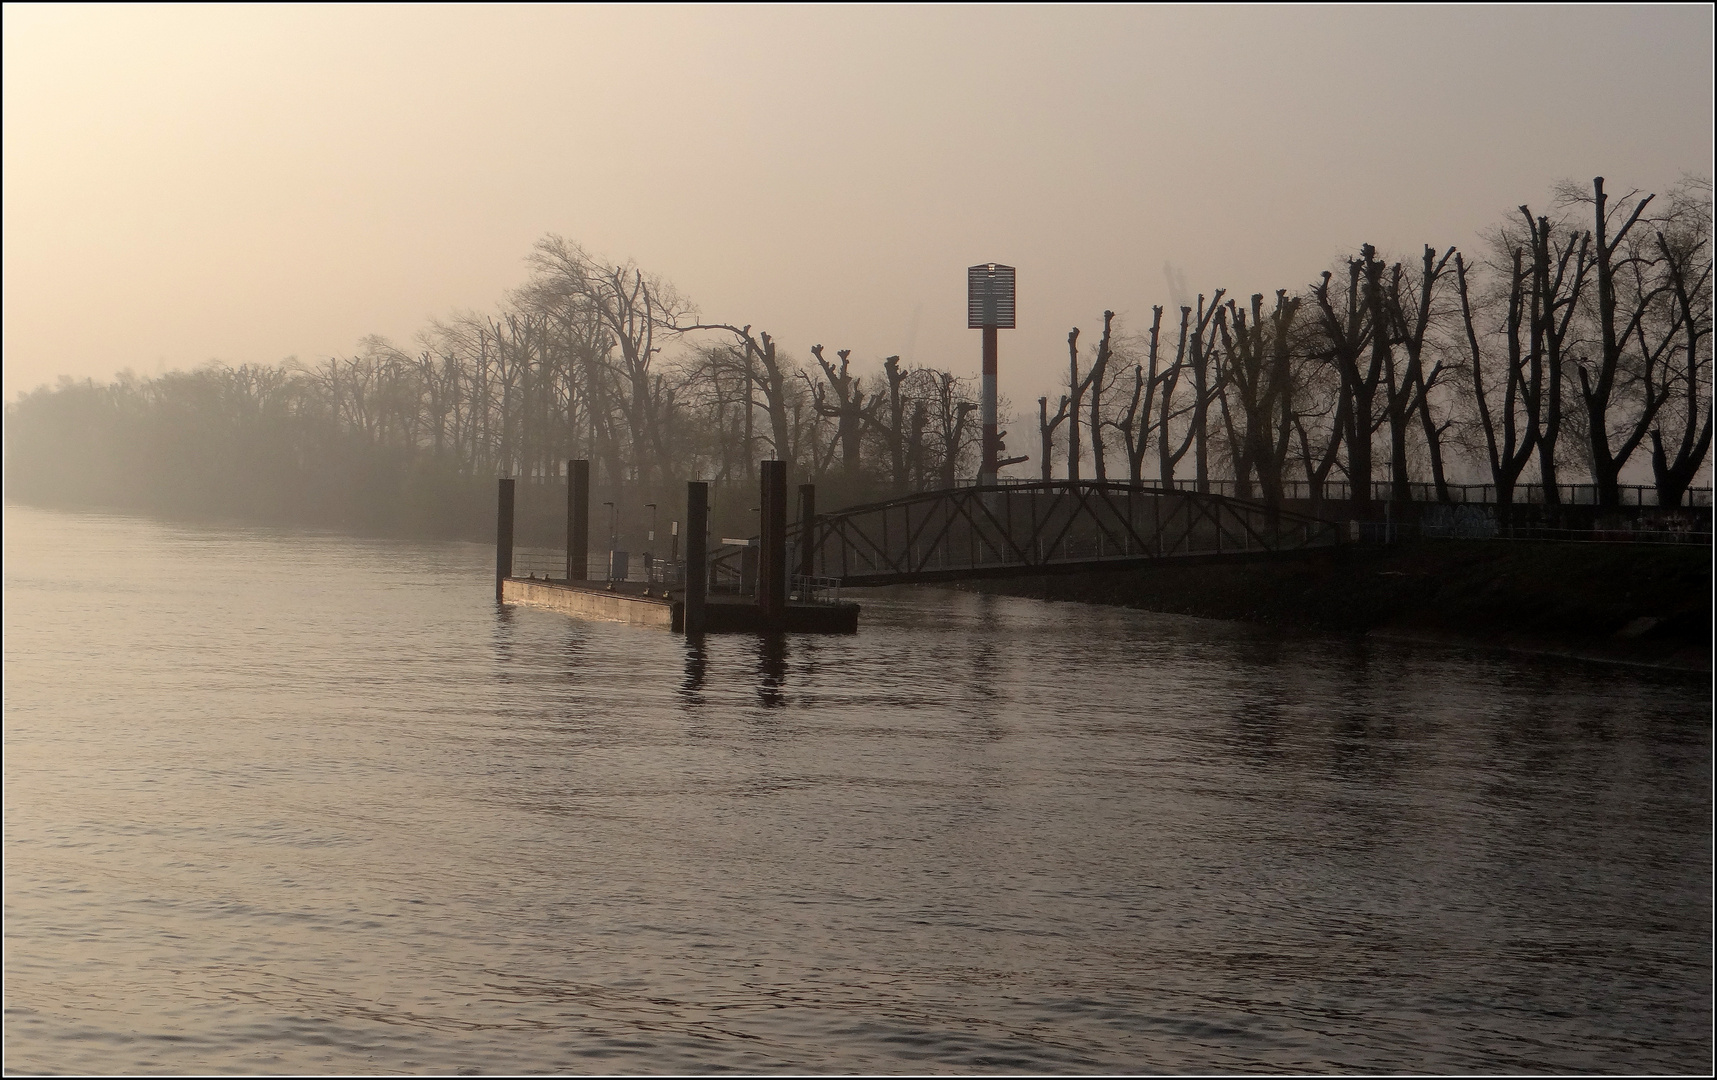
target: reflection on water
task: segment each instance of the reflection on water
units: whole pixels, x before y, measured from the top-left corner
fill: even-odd
[[[757,675],[757,691],[759,704],[766,708],[779,707],[787,704],[783,689],[786,679],[787,636],[783,634],[766,634],[755,637],[758,652]]]
[[[703,635],[689,635],[684,638],[684,679],[681,685],[681,696],[683,704],[688,708],[699,707],[705,703],[700,692],[705,682],[707,663],[706,640]]]
[[[1339,639],[1303,639],[1199,620],[937,591],[876,592],[854,637],[682,637],[493,604],[486,548],[174,526],[7,508],[5,525],[6,1065],[12,1071],[1227,1071],[1703,1071],[1711,1057],[1711,781],[1708,689],[1679,677]]]

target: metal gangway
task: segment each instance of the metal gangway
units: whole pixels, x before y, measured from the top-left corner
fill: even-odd
[[[963,487],[924,492],[818,515],[787,526],[789,561],[796,573],[851,587],[1132,567],[1171,560],[1206,559],[1237,560],[1268,558],[1292,552],[1336,546],[1345,539],[1343,525],[1321,519],[1223,495],[1120,482],[1060,481]],[[712,568],[737,555],[731,550],[712,555]]]

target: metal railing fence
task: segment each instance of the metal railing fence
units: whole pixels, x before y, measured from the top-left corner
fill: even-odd
[[[1344,480],[1330,480],[1316,486],[1302,479],[1282,482],[1284,500],[1350,501],[1356,485]],[[1497,488],[1495,484],[1447,484],[1448,502],[1458,504],[1495,504]],[[1572,483],[1555,485],[1562,506],[1598,506],[1598,485],[1591,483]],[[1255,482],[1246,485],[1244,494],[1238,481],[1230,479],[1211,479],[1204,484],[1207,493],[1239,498],[1262,500],[1262,488]],[[1619,504],[1624,507],[1658,507],[1656,486],[1635,484],[1619,486]],[[1547,505],[1545,486],[1539,483],[1521,483],[1514,486],[1512,500],[1514,505]],[[1429,482],[1408,483],[1403,502],[1441,503],[1436,484]],[[1698,487],[1689,489],[1680,508],[1700,508],[1713,506],[1713,487]],[[1144,487],[1191,491],[1200,490],[1196,479],[1178,478],[1168,484],[1147,477],[1142,483]],[[1389,481],[1372,481],[1372,500],[1385,503],[1395,501],[1395,485]],[[1042,483],[1041,478],[1006,477],[997,479],[997,486],[1018,486]],[[976,486],[975,478],[959,478],[955,487]],[[1125,477],[1111,478],[1111,482],[1127,483]]]
[[[566,578],[566,553],[544,549],[515,548],[513,558],[513,573],[515,577],[560,581]],[[627,573],[615,580],[673,587],[683,584],[684,563],[670,563],[666,560],[655,559],[646,567],[640,557],[628,558]],[[587,580],[593,582],[610,581],[608,552],[592,552],[587,557]]]

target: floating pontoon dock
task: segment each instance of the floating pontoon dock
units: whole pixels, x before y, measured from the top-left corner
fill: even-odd
[[[860,605],[836,599],[817,599],[809,576],[790,580],[786,546],[786,502],[785,463],[762,461],[762,535],[756,540],[755,585],[736,594],[711,593],[709,578],[707,482],[687,484],[686,560],[664,567],[663,581],[591,580],[588,571],[589,469],[587,460],[568,461],[566,565],[562,576],[514,576],[514,479],[504,477],[498,484],[496,602],[544,607],[582,618],[658,627],[681,633],[772,632],[855,633]],[[801,485],[801,502],[807,517],[815,504],[812,485]]]

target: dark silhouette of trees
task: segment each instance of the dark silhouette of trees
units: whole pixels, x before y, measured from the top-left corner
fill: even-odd
[[[1103,314],[1103,332],[1087,378],[1091,389],[1090,410],[1090,424],[1094,479],[1100,482],[1107,481],[1105,444],[1102,437],[1105,424],[1102,417],[1102,408],[1107,388],[1106,379],[1109,363],[1112,357],[1112,332],[1114,311],[1105,310]],[[1078,331],[1075,327],[1072,340],[1076,340]]]
[[[1580,395],[1585,408],[1593,474],[1600,506],[1619,506],[1619,473],[1644,438],[1664,400],[1666,355],[1678,339],[1680,308],[1668,302],[1673,286],[1652,248],[1634,231],[1654,196],[1630,196],[1612,210],[1602,176],[1593,182],[1597,355],[1576,358]]]
[[[1264,317],[1262,293],[1251,296],[1250,317],[1231,300],[1217,321],[1225,358],[1227,392],[1219,399],[1231,449],[1237,496],[1251,498],[1251,477],[1256,475],[1265,502],[1278,506],[1283,496],[1283,478],[1293,430],[1294,404],[1290,355],[1290,331],[1303,301],[1279,289],[1268,325]]]
[[[1079,373],[1078,345],[1079,327],[1073,327],[1068,336],[1069,362],[1068,391],[1067,397],[1070,421],[1067,438],[1068,444],[1066,460],[1067,478],[1071,480],[1080,480],[1081,446],[1079,413],[1086,391],[1090,388],[1094,371],[1090,371],[1082,378]]]
[[[1047,397],[1039,397],[1040,459],[1041,480],[1047,481],[1052,479],[1054,452],[1054,436],[1057,429],[1069,416],[1070,398],[1065,394],[1061,396],[1056,414],[1052,417],[1048,414]]]
[[[1434,360],[1426,371],[1427,335],[1433,321],[1436,286],[1457,250],[1451,246],[1439,259],[1433,247],[1425,246],[1416,292],[1411,293],[1412,307],[1403,296],[1404,276],[1399,265],[1392,270],[1390,286],[1383,296],[1383,306],[1394,329],[1394,340],[1405,354],[1404,370],[1398,372],[1393,353],[1387,372],[1387,398],[1391,435],[1393,495],[1399,501],[1410,497],[1410,474],[1408,463],[1409,424],[1415,415],[1420,422],[1432,480],[1438,501],[1449,502],[1442,450],[1443,436],[1453,419],[1439,423],[1433,412],[1431,393],[1444,369],[1440,360]]]
[[[1512,252],[1503,336],[1507,348],[1501,361],[1480,345],[1464,256],[1456,254],[1456,275],[1469,362],[1475,413],[1483,433],[1485,453],[1498,507],[1505,511],[1512,505],[1516,483],[1530,461],[1540,433],[1539,420],[1544,382],[1544,364],[1540,353],[1522,348],[1521,327],[1524,320],[1526,283],[1531,271],[1523,267],[1523,250],[1517,246]],[[1494,385],[1486,387],[1500,367],[1502,401],[1494,401]]]
[[[817,415],[835,420],[835,429],[830,440],[830,456],[837,444],[841,453],[844,478],[849,485],[857,483],[860,476],[862,437],[877,403],[867,404],[860,379],[850,373],[851,350],[838,350],[839,370],[824,357],[822,344],[813,346],[811,351],[834,397],[832,405],[826,398],[823,385],[812,383],[808,372],[803,375],[813,391],[813,405]]]
[[[1671,195],[1671,215],[1654,236],[1670,286],[1670,295],[1681,331],[1677,364],[1666,373],[1658,421],[1651,429],[1651,460],[1660,506],[1678,507],[1708,453],[1711,439],[1712,361],[1708,351],[1712,324],[1711,185],[1690,183]],[[1673,439],[1676,426],[1681,430],[1679,439],[1666,445],[1662,430],[1668,428]]]
[[[366,337],[353,354],[277,365],[211,365],[195,371],[44,387],[7,406],[8,489],[18,498],[480,536],[487,531],[495,475],[557,483],[567,458],[588,458],[604,498],[672,505],[674,485],[691,477],[713,480],[720,528],[750,528],[757,459],[783,459],[796,481],[819,483],[822,508],[971,480],[979,454],[974,387],[955,372],[886,358],[875,368],[848,350],[795,357],[754,326],[706,319],[666,281],[631,263],[610,263],[555,235],[534,246],[527,280],[494,312],[434,320],[406,347]],[[1295,497],[1343,517],[1371,518],[1376,454],[1388,454],[1391,501],[1448,500],[1463,468],[1491,483],[1503,513],[1528,501],[1556,509],[1569,476],[1590,483],[1602,508],[1618,507],[1624,470],[1645,445],[1661,506],[1679,506],[1704,472],[1712,440],[1711,184],[1689,180],[1663,200],[1637,193],[1612,201],[1599,178],[1588,191],[1562,188],[1560,207],[1591,207],[1591,228],[1526,208],[1494,230],[1489,258],[1426,246],[1409,266],[1366,245],[1303,290],[1253,294],[1243,307],[1220,288],[1183,305],[1172,350],[1163,340],[1164,307],[1153,307],[1148,330],[1134,336],[1112,308],[1083,371],[1077,327],[1069,333],[1066,393],[1039,397],[1037,476],[1111,476],[1111,450],[1124,449],[1129,482],[1175,485],[1190,453],[1194,484],[1276,504]]]
[[[1172,449],[1171,423],[1188,410],[1174,411],[1172,407],[1176,390],[1182,373],[1188,367],[1186,362],[1192,307],[1182,306],[1180,310],[1180,328],[1175,360],[1163,374],[1156,426],[1159,452],[1158,471],[1159,481],[1166,486],[1174,485],[1176,467],[1190,448],[1193,438],[1193,425],[1188,424],[1178,447]]]
[[[1146,344],[1146,364],[1135,364],[1133,388],[1127,408],[1117,426],[1122,433],[1129,466],[1129,482],[1136,484],[1144,483],[1143,468],[1154,426],[1151,418],[1155,396],[1161,380],[1158,375],[1160,332],[1163,308],[1159,305],[1153,307],[1153,317]],[[1044,458],[1049,459],[1048,436],[1046,432]]]

